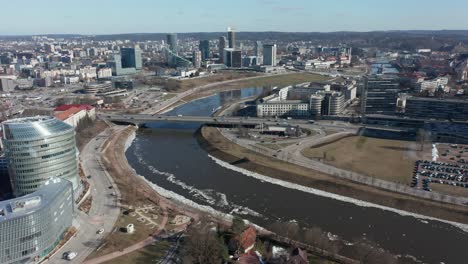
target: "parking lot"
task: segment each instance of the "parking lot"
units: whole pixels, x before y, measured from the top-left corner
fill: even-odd
[[[456,187],[463,188],[468,188],[468,165],[462,165],[453,163],[441,162],[423,160],[419,160],[415,162],[415,168],[414,175],[412,180],[411,187],[418,188],[428,191],[432,191],[431,184],[441,184],[453,186],[455,189]]]

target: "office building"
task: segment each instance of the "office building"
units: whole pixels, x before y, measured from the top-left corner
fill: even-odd
[[[218,49],[219,47],[219,53],[220,63],[224,63],[224,50],[226,47],[226,38],[223,36],[222,35],[219,39],[219,44]]]
[[[178,45],[177,34],[167,34],[167,46],[170,51],[175,54],[178,54]]]
[[[196,68],[200,68],[201,66],[202,56],[202,52],[198,50],[194,50],[196,51],[193,51],[192,60],[193,66]]]
[[[142,59],[141,50],[139,47],[135,46],[135,48],[121,48],[121,62],[122,68],[134,68],[139,71],[142,67]]]
[[[264,44],[263,47],[263,65],[274,66],[276,66],[276,57],[277,49],[276,44]]]
[[[122,65],[122,58],[120,54],[114,54],[113,57],[113,59],[107,62],[107,67],[111,68],[112,70],[112,75],[116,76],[127,75],[135,74],[136,72],[136,68],[123,68]]]
[[[399,90],[399,85],[398,78],[394,76],[372,75],[364,77],[364,81],[362,89],[361,100],[361,112],[364,114],[376,114],[391,115],[395,114]]]
[[[229,27],[228,27],[227,31],[228,41],[228,48],[235,49],[236,47],[235,32],[233,28]]]
[[[74,203],[72,185],[69,181],[54,178],[47,181],[39,188],[34,192],[28,195],[13,199],[0,202],[0,263],[6,264],[21,263],[36,263],[42,260],[49,255],[64,237],[69,228],[71,227],[74,213]]]
[[[256,64],[254,65],[262,65],[263,61],[263,46],[261,41],[255,41],[254,48],[254,55],[256,58]]]
[[[298,117],[308,117],[306,116],[318,117],[324,115],[340,115],[348,102],[345,99],[345,94],[338,91],[331,91],[326,87],[287,86],[283,88],[274,90],[274,93],[261,99],[261,102],[257,104],[257,117],[293,116]]]
[[[406,100],[405,115],[415,118],[434,119],[448,120],[463,121],[468,121],[468,102],[467,100],[452,98],[439,98],[417,97],[408,97]]]
[[[223,59],[224,63],[227,67],[236,68],[241,68],[242,66],[242,58],[241,51],[230,48],[226,48],[225,50],[224,48],[224,54]]]
[[[209,40],[201,40],[199,43],[199,49],[201,52],[201,57],[202,61],[205,61],[210,58],[210,45]]]
[[[75,139],[75,131],[73,127],[52,117],[44,116],[37,116],[8,120],[2,123],[3,136],[2,140],[5,149],[5,153],[8,163],[8,168],[14,195],[17,197],[35,192],[45,182],[52,177],[62,178],[71,182],[75,191],[80,185],[78,170],[77,150]]]
[[[329,91],[331,92],[325,92],[324,95],[321,107],[321,115],[338,115],[342,113],[344,109],[345,105],[345,96],[343,93],[334,91]]]

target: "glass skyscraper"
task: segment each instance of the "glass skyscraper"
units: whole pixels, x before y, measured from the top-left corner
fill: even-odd
[[[201,58],[203,61],[207,60],[210,56],[210,45],[209,40],[201,40],[199,43],[199,49],[201,52]]]
[[[177,55],[178,53],[177,35],[178,34],[167,34],[167,45],[169,50],[173,53]]]
[[[35,192],[22,197],[0,202],[0,263],[4,264],[23,263],[35,263],[43,259],[56,247],[63,238],[67,230],[71,227],[74,213],[74,204],[72,184],[68,181],[55,178],[47,181]]]
[[[71,182],[74,190],[78,188],[79,184],[78,164],[77,153],[75,138],[75,131],[73,127],[63,122],[52,117],[40,116],[32,117],[8,120],[2,123],[3,132],[3,136],[2,140],[4,144],[6,158],[14,195],[17,197],[35,192],[44,182],[53,177],[65,179]]]
[[[141,49],[137,47],[133,48],[121,48],[121,62],[122,68],[134,68],[138,70],[142,68],[142,60]]]

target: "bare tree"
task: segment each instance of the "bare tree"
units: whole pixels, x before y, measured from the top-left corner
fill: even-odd
[[[187,255],[191,257],[191,263],[201,264],[210,263],[221,263],[227,254],[227,250],[221,238],[214,232],[207,226],[199,227],[193,227],[188,230],[186,241],[184,241],[184,248]]]

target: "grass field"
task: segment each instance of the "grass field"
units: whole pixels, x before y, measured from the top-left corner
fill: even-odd
[[[224,81],[244,78],[249,77],[251,77],[259,75],[259,73],[251,72],[222,72],[224,73],[219,73],[214,75],[203,77],[188,79],[183,80],[179,81],[180,85],[180,89],[177,91],[184,91],[191,88],[204,85],[215,82],[219,82]]]
[[[319,159],[326,163],[336,167],[352,171],[381,179],[408,184],[411,180],[415,162],[421,154],[416,143],[408,141],[392,140],[356,136],[345,138],[333,143],[316,148],[308,148],[303,151],[304,156],[315,159]]]
[[[293,74],[280,75],[276,75],[244,81],[240,81],[240,85],[243,87],[253,87],[276,86],[281,87],[285,86],[299,84],[306,82],[319,82],[324,81],[328,79],[328,77],[320,75],[307,73],[291,73]]]
[[[112,260],[104,263],[109,264],[137,264],[156,263],[155,260],[158,260],[165,256],[166,252],[170,247],[170,243],[167,241],[161,241],[131,253]]]

